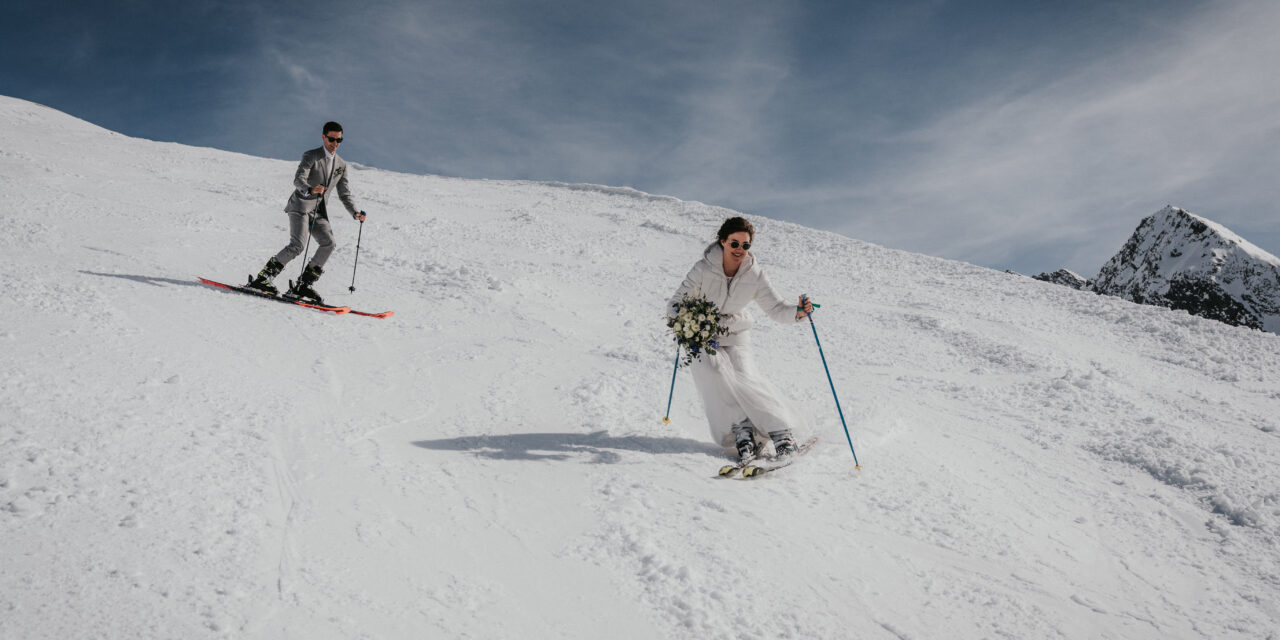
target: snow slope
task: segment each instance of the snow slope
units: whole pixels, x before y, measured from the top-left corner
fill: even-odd
[[[728,210],[625,190],[577,185],[459,180],[353,168],[352,188],[367,211],[356,294],[347,293],[357,224],[337,219],[338,250],[318,288],[338,302],[397,315],[387,320],[331,316],[200,287],[195,276],[241,280],[282,245],[292,163],[128,138],[30,103],[0,97],[0,283],[9,300],[0,312],[0,638],[1276,638],[1280,623],[1280,337],[962,264],[898,251],[761,218],[755,252],[782,292],[811,294],[822,306],[815,319],[864,470],[855,473],[809,326],[757,325],[758,362],[809,414],[822,443],[800,465],[757,481],[712,479],[723,458],[711,445],[688,373],[678,376],[671,425],[662,424],[674,351],[661,321],[662,307]]]

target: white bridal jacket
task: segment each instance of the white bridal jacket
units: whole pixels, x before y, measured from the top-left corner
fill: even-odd
[[[704,252],[704,257],[694,265],[675,294],[668,302],[667,317],[674,317],[676,313],[675,305],[686,295],[694,297],[701,296],[714,303],[723,316],[721,324],[729,330],[727,335],[720,337],[720,344],[726,346],[742,345],[749,342],[749,331],[754,324],[745,310],[753,300],[775,321],[787,324],[798,322],[796,318],[796,304],[785,300],[776,292],[763,270],[756,265],[754,257],[748,252],[737,273],[731,278],[723,274],[723,249],[718,242],[712,242]]]

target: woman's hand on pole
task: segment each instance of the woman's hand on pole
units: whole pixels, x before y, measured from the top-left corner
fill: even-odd
[[[801,295],[799,298],[799,302],[797,309],[796,319],[800,320],[813,312],[814,306],[812,302],[807,295]]]

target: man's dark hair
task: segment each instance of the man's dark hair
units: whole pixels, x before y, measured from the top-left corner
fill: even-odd
[[[749,221],[742,217],[731,217],[724,221],[718,232],[718,240],[723,243],[731,234],[739,232],[747,232],[752,239],[754,239],[754,227]]]
[[[343,128],[339,123],[332,121],[325,123],[323,129],[322,134],[326,135],[332,132],[343,132]]]

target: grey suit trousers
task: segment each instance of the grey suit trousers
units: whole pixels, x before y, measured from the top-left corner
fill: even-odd
[[[330,223],[326,216],[315,216],[313,225],[308,223],[308,214],[297,212],[289,212],[290,228],[290,242],[275,257],[282,265],[286,264],[303,252],[309,234],[315,238],[316,252],[308,263],[322,268],[335,248]]]

